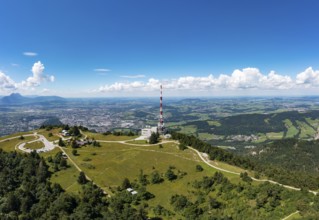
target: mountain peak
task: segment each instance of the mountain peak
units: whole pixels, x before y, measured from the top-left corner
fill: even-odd
[[[24,97],[19,93],[12,93],[8,96],[11,97]]]

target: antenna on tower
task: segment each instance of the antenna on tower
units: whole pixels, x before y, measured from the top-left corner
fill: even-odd
[[[164,128],[163,113],[163,106],[162,102],[163,100],[162,93],[163,95],[162,91],[163,87],[162,89],[162,83],[160,86],[160,113],[159,117],[158,132],[161,134],[165,133],[164,132]]]

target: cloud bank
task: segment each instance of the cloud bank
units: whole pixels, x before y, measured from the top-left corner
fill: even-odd
[[[17,83],[4,73],[0,71],[0,91],[3,92],[11,92],[17,90],[22,90],[36,87],[40,86],[42,82],[54,82],[55,78],[54,76],[45,75],[44,72],[45,66],[39,61],[35,63],[34,64],[31,70],[32,74],[33,75],[29,77],[21,82]]]
[[[146,81],[122,82],[117,82],[113,84],[107,84],[100,87],[97,91],[104,93],[142,91],[158,91],[160,84],[162,83],[166,90],[187,91],[195,91],[193,92],[202,91],[221,91],[225,90],[234,91],[265,91],[274,90],[276,91],[319,87],[319,71],[314,71],[311,66],[303,72],[297,74],[296,78],[291,78],[290,76],[277,74],[274,70],[266,74],[261,73],[259,69],[255,68],[245,68],[241,70],[237,69],[230,74],[222,74],[216,77],[212,75],[202,77],[186,76],[175,79],[163,80],[151,78]]]

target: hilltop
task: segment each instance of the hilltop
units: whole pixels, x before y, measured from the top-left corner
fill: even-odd
[[[297,202],[304,201],[305,205],[302,215],[311,214],[312,206],[305,201],[313,200],[313,195],[302,192],[289,190],[275,184],[254,181],[246,176],[244,169],[217,161],[204,162],[202,158],[194,151],[190,149],[180,150],[179,144],[173,140],[164,141],[158,144],[150,145],[142,141],[134,141],[134,136],[122,136],[106,135],[84,131],[81,137],[96,141],[100,144],[90,144],[74,147],[64,139],[65,147],[56,148],[52,151],[41,153],[49,167],[50,175],[49,181],[60,184],[67,193],[75,194],[81,197],[83,192],[81,185],[77,181],[80,169],[91,180],[110,196],[111,205],[117,200],[118,204],[124,203],[134,209],[141,210],[149,217],[160,217],[164,219],[189,218],[207,218],[212,214],[220,219],[280,219],[300,209]],[[0,148],[6,151],[13,151],[19,142],[29,142],[35,138],[24,134],[11,135],[16,138],[0,143]],[[37,129],[38,134],[44,135],[49,141],[58,141],[61,128]],[[125,189],[129,186],[138,192],[136,197],[131,195]],[[57,159],[63,151],[68,157],[64,163],[62,159]],[[26,139],[20,140],[21,135]],[[63,217],[63,212],[58,215]],[[252,171],[248,175],[254,175]],[[5,136],[2,140],[9,138]]]

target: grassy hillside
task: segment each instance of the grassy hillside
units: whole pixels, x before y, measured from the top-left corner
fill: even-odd
[[[59,163],[57,168],[53,161],[61,151],[57,148],[51,152],[42,153],[48,163],[51,174],[50,181],[61,185],[63,189],[70,193],[81,195],[82,188],[77,181],[79,172],[72,163],[71,158],[81,170],[100,187],[114,198],[119,195],[132,196],[126,193],[126,189],[121,189],[124,179],[128,178],[134,189],[138,191],[137,200],[133,197],[132,205],[137,208],[143,208],[149,217],[159,216],[164,219],[208,219],[211,215],[223,218],[231,217],[235,219],[280,219],[297,210],[298,201],[305,201],[305,209],[309,212],[313,203],[313,195],[302,192],[290,191],[279,186],[267,183],[252,182],[248,179],[242,179],[238,175],[227,173],[221,173],[204,163],[194,151],[188,149],[180,151],[178,144],[174,142],[152,145],[139,144],[138,142],[130,141],[133,137],[123,136],[104,135],[86,132],[85,135],[96,139],[103,138],[104,142],[100,141],[100,148],[90,145],[78,148],[75,156],[70,145],[63,148],[69,157],[66,168]],[[7,142],[0,143],[0,148],[9,151],[14,150],[14,146],[21,140],[14,139]],[[243,169],[215,161],[214,165],[238,172],[244,172]],[[152,184],[154,173],[158,173],[161,181]],[[168,175],[168,169],[176,176],[169,181]],[[49,132],[41,130],[40,132],[49,136]],[[124,140],[128,140],[127,144]]]

